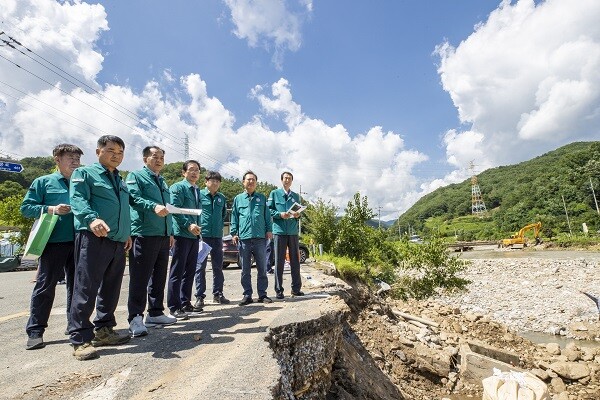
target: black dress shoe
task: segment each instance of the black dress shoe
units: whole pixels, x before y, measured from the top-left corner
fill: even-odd
[[[171,316],[177,319],[178,320],[188,320],[189,318],[189,314],[180,309],[181,310],[175,310],[170,312]]]
[[[291,292],[292,296],[304,296],[305,294],[301,291],[293,291]]]
[[[191,304],[187,304],[187,305],[182,306],[181,311],[190,314],[190,313],[199,312],[203,310],[197,311],[196,312],[194,308]]]
[[[272,299],[267,296],[260,296],[258,300],[259,303],[273,303]]]
[[[253,300],[251,296],[247,295],[245,296],[244,296],[242,300],[239,304],[240,306],[244,306],[253,303]]]
[[[278,292],[276,295],[276,299],[284,299],[285,296],[284,296],[283,292]]]

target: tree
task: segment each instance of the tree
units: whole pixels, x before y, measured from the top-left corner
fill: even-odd
[[[0,200],[12,196],[24,196],[26,189],[22,187],[19,183],[12,181],[7,181],[0,183]]]
[[[310,204],[304,212],[305,216],[303,227],[303,231],[307,233],[311,237],[315,244],[322,244],[325,252],[330,251],[335,240],[337,231],[336,214],[338,209],[331,201],[325,202],[323,199],[319,198],[315,204]]]
[[[16,237],[11,237],[11,241],[19,245],[23,250],[27,241],[34,219],[23,217],[20,211],[20,206],[22,202],[22,196],[15,195],[7,198],[0,202],[0,223],[16,228],[20,231],[20,235]]]
[[[371,228],[365,223],[375,216],[374,212],[368,205],[368,200],[366,195],[362,199],[358,191],[354,196],[353,201],[349,201],[345,210],[345,215],[342,217],[338,226],[338,234],[333,246],[334,254],[341,256],[347,256],[354,260],[361,260],[365,258],[369,251],[371,246],[370,240],[371,236],[369,232]]]

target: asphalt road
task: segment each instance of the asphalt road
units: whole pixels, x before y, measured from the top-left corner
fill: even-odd
[[[209,300],[204,312],[165,328],[149,328],[149,336],[132,339],[127,345],[99,348],[100,359],[88,361],[76,361],[72,355],[72,349],[64,332],[66,327],[65,286],[58,286],[49,325],[44,336],[46,347],[38,350],[25,351],[26,336],[25,327],[35,271],[8,272],[0,274],[0,338],[2,353],[0,361],[0,399],[48,399],[57,398],[100,399],[132,398],[137,399],[270,399],[270,389],[279,379],[279,368],[265,339],[269,327],[294,320],[304,320],[318,316],[319,303],[329,296],[324,290],[315,288],[337,284],[334,278],[323,275],[306,263],[302,268],[304,287],[307,296],[300,298],[287,297],[283,300],[275,300],[273,286],[273,276],[269,275],[269,294],[275,302],[271,304],[256,303],[243,307],[236,305],[242,298],[239,269],[225,269],[225,294],[233,303],[229,305],[213,305]],[[124,278],[116,315],[118,324],[116,329],[126,331],[128,327],[126,310],[128,279],[127,273]],[[290,276],[287,272],[284,277],[284,284],[289,294]],[[210,269],[207,273],[207,283],[213,281]],[[252,270],[254,288],[256,270]]]

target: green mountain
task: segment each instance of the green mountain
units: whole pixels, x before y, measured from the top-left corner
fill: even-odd
[[[52,157],[27,157],[20,160],[6,160],[19,163],[23,165],[24,169],[22,173],[13,173],[0,171],[0,201],[10,196],[23,196],[33,180],[37,177],[51,173],[55,170],[55,164]],[[222,184],[220,190],[226,197],[230,205],[235,196],[244,190],[240,178],[229,178],[223,177]],[[169,185],[182,179],[181,171],[182,163],[180,162],[165,164],[161,173]],[[267,182],[258,182],[257,187],[257,191],[268,196],[271,190],[277,187]],[[202,177],[198,184],[200,187],[204,187],[204,181]],[[121,174],[124,178],[128,172],[121,169]],[[202,168],[202,174],[206,170]]]
[[[414,231],[424,233],[437,230],[442,236],[460,236],[461,229],[471,232],[464,239],[498,239],[518,230],[527,224],[541,220],[543,236],[548,237],[561,232],[569,232],[569,222],[573,232],[581,232],[583,222],[592,231],[600,230],[600,217],[597,213],[592,188],[595,192],[596,198],[600,198],[600,142],[576,142],[518,164],[493,168],[480,173],[477,178],[488,213],[488,217],[480,218],[471,215],[471,179],[440,188],[422,197],[396,221],[393,229],[407,231],[408,227]],[[568,214],[568,222],[565,207]]]

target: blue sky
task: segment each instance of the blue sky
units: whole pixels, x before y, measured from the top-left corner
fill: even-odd
[[[257,103],[247,95],[256,84],[268,84],[284,77],[290,82],[296,102],[302,105],[303,112],[330,125],[341,124],[352,134],[364,133],[375,125],[403,134],[408,147],[427,148],[436,162],[434,166],[423,168],[422,174],[428,176],[448,170],[441,145],[430,146],[432,138],[460,125],[455,107],[447,93],[442,90],[436,67],[439,57],[433,54],[435,47],[446,39],[456,44],[473,32],[473,27],[498,6],[498,0],[432,1],[325,1],[313,3],[313,13],[299,12],[304,17],[301,45],[298,51],[286,51],[279,68],[272,61],[273,52],[263,46],[252,48],[232,33],[234,26],[227,16],[229,11],[224,3],[217,1],[190,2],[186,1],[138,1],[101,1],[108,15],[110,30],[103,33],[98,43],[106,57],[97,80],[105,82],[126,82],[138,91],[151,79],[159,77],[166,68],[176,77],[198,72],[208,84],[210,94],[219,98],[225,107],[235,113],[237,127],[246,122],[257,112]],[[277,119],[267,119],[271,128],[283,128]]]
[[[342,208],[357,190],[368,197],[372,207],[383,207],[384,219],[395,218],[421,196],[441,186],[470,177],[469,163],[474,160],[477,173],[487,168],[522,161],[576,140],[597,140],[600,120],[600,2],[593,0],[500,1],[482,0],[379,1],[297,0],[111,1],[0,0],[0,39],[15,38],[40,55],[97,90],[87,94],[52,72],[6,46],[0,48],[0,155],[16,157],[45,155],[56,142],[71,141],[85,149],[84,162],[92,162],[96,137],[107,132],[120,135],[128,145],[123,169],[140,167],[140,148],[155,142],[167,149],[167,162],[183,160],[183,133],[190,135],[190,156],[228,176],[238,176],[251,167],[262,179],[278,185],[280,171],[291,168],[307,199],[327,199]],[[106,102],[107,98],[137,115],[137,122]],[[33,77],[27,70],[45,78],[51,85]]]

